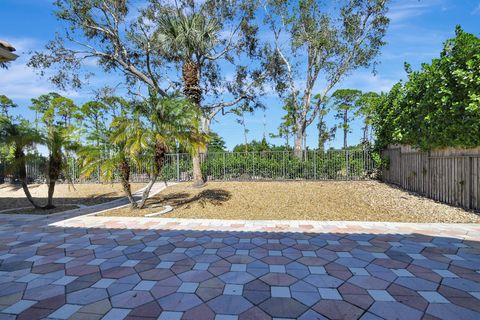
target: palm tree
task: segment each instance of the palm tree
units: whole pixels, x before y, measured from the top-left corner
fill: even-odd
[[[346,150],[348,146],[348,142],[347,137],[350,132],[350,126],[353,119],[352,114],[357,110],[358,106],[358,100],[362,93],[360,90],[350,89],[338,89],[332,94],[333,105],[336,111],[335,118],[340,120],[338,127],[342,129],[344,134],[343,137],[343,149]]]
[[[157,37],[163,51],[172,58],[171,59],[182,63],[183,90],[186,97],[193,103],[196,108],[200,110],[202,97],[202,90],[200,86],[201,70],[207,56],[219,42],[221,26],[216,19],[207,19],[205,16],[198,13],[193,13],[188,15],[178,10],[170,15],[163,15],[158,22]],[[200,153],[203,151],[198,149],[193,156],[193,165],[194,185],[200,186],[204,184],[201,169]]]
[[[29,190],[28,185],[26,166],[27,160],[29,157],[26,153],[29,148],[33,148],[36,144],[41,142],[41,137],[38,132],[33,129],[28,121],[21,119],[17,122],[16,122],[9,117],[4,116],[0,116],[0,142],[12,149],[13,157],[8,163],[7,170],[17,175],[21,183],[24,192],[28,200],[36,209],[43,208],[35,202]]]
[[[85,177],[90,177],[94,172],[98,174],[99,168],[102,176],[102,181],[113,181],[117,172],[118,172],[120,181],[122,188],[130,203],[131,208],[136,208],[137,204],[132,194],[129,180],[130,176],[131,168],[124,150],[125,150],[125,144],[119,141],[115,141],[114,136],[109,139],[114,147],[110,156],[104,157],[104,149],[95,145],[84,146],[79,150],[79,154],[82,165],[82,175]]]
[[[52,209],[56,207],[53,204],[53,197],[56,183],[62,173],[70,180],[68,173],[65,169],[67,168],[67,160],[71,151],[75,151],[78,147],[77,129],[72,120],[78,120],[78,109],[71,99],[66,98],[56,93],[50,93],[31,100],[32,104],[31,109],[35,111],[42,116],[36,119],[43,125],[40,130],[44,132],[42,142],[48,149],[48,159],[47,176],[48,194],[47,203],[44,209]]]
[[[144,103],[137,105],[133,119],[128,123],[124,121],[125,131],[130,131],[126,143],[127,149],[132,159],[141,163],[147,163],[147,167],[153,167],[152,171],[150,175],[150,180],[142,195],[142,199],[138,205],[140,209],[144,207],[152,187],[157,180],[164,165],[166,155],[169,150],[169,146],[174,144],[176,140],[182,145],[194,156],[198,156],[198,152],[206,146],[208,138],[199,128],[199,111],[195,104],[190,101],[175,94],[165,97],[159,98],[157,94],[151,92],[149,100]],[[146,123],[140,119],[147,119]]]
[[[110,142],[115,146],[117,151],[114,156],[107,159],[102,159],[100,151],[93,146],[83,148],[80,153],[84,161],[84,175],[92,174],[100,164],[106,180],[112,181],[116,172],[118,172],[123,189],[130,201],[131,208],[144,208],[152,187],[157,180],[161,173],[169,147],[174,141],[178,141],[192,154],[205,145],[208,137],[199,130],[198,117],[198,110],[190,101],[177,95],[159,98],[152,91],[149,100],[133,106],[133,111],[117,117],[112,121],[111,128]],[[138,203],[132,196],[129,182],[130,168],[130,163],[135,163],[138,167],[151,168],[149,175],[150,179]]]
[[[131,186],[129,181],[131,169],[126,152],[126,143],[130,136],[134,135],[138,127],[133,125],[133,121],[129,121],[128,115],[131,114],[132,106],[124,99],[120,97],[110,96],[104,98],[105,103],[95,103],[94,107],[99,110],[86,110],[93,105],[90,103],[85,104],[84,114],[89,114],[95,112],[94,116],[102,113],[107,110],[112,110],[117,106],[121,114],[114,116],[109,129],[105,127],[102,131],[102,140],[110,146],[108,156],[105,155],[105,146],[98,141],[99,135],[96,131],[93,136],[97,143],[87,145],[80,148],[78,152],[82,166],[82,177],[89,177],[96,173],[99,180],[108,181],[113,181],[118,173],[122,188],[130,203],[131,208],[136,208],[137,204],[131,192]],[[99,122],[94,118],[96,126],[95,130],[99,132],[98,128]]]
[[[66,177],[68,181],[72,181],[67,169],[68,158],[70,157],[70,152],[74,151],[78,149],[78,144],[75,138],[76,134],[76,128],[72,126],[65,127],[56,125],[52,125],[44,129],[46,132],[42,140],[42,143],[47,146],[48,152],[47,181],[48,188],[47,199],[47,203],[44,209],[51,209],[55,208],[53,201],[53,197],[56,183],[62,174]]]

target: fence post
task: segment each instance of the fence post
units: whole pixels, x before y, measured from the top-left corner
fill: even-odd
[[[349,151],[347,150],[345,150],[346,164],[346,178],[348,181],[349,177]]]
[[[77,166],[76,160],[75,158],[71,158],[72,165],[71,163],[73,173],[72,174],[72,181],[75,182],[76,178],[76,164]]]
[[[181,181],[180,180],[180,165],[179,163],[180,159],[178,151],[176,154],[176,164],[177,178],[177,182]]]
[[[285,151],[282,151],[282,166],[283,176],[284,180],[286,178],[286,174],[285,159]]]
[[[223,152],[223,171],[224,181],[226,181],[226,152]]]
[[[255,151],[253,151],[252,154],[252,172],[253,176],[252,176],[254,179],[255,175]]]
[[[474,185],[473,176],[473,156],[470,156],[466,159],[468,159],[468,171],[467,176],[468,182],[467,187],[468,185],[468,201],[467,208],[470,209],[474,209],[473,198],[473,183]]]
[[[317,173],[316,158],[317,151],[316,150],[312,151],[314,152],[313,156],[314,172],[314,180],[318,179],[317,178]]]

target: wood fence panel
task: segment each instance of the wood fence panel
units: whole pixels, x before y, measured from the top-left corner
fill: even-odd
[[[409,191],[415,192],[438,201],[469,209],[480,210],[480,148],[467,150],[463,149],[448,149],[429,152],[425,152],[402,146],[388,148],[382,152],[382,159],[388,159],[387,164],[381,171],[381,179],[386,182],[395,184]]]

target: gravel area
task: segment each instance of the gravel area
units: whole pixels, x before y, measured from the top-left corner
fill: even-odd
[[[68,205],[77,204],[89,206],[110,201],[125,197],[120,184],[75,184],[74,186],[67,184],[59,184],[55,186],[54,201],[54,205],[61,207],[68,208]],[[30,207],[31,205],[26,198],[21,185],[0,184],[0,210],[15,208]],[[45,204],[48,189],[46,184],[33,184],[29,186],[32,196],[41,204]],[[145,186],[143,183],[134,183],[132,186],[132,191],[136,191]],[[28,210],[27,213],[37,213]],[[53,213],[53,211],[47,213]]]
[[[296,181],[294,182],[210,182],[203,188],[193,188],[190,183],[181,183],[168,188],[147,202],[148,208],[141,210],[132,210],[128,208],[117,209],[103,214],[111,216],[140,216],[161,211],[163,205],[170,205],[175,209],[161,217],[175,218],[230,219],[263,220],[327,220],[360,221],[377,221],[439,223],[480,223],[480,214],[454,207],[412,194],[395,187],[376,181],[334,181],[316,182]]]

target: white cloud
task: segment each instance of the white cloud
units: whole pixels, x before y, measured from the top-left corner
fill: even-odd
[[[78,91],[74,90],[62,91],[49,82],[48,77],[53,73],[47,69],[43,77],[37,74],[35,70],[27,66],[30,56],[28,52],[43,48],[44,43],[40,40],[29,38],[3,38],[14,46],[17,50],[15,53],[20,56],[16,60],[10,63],[8,69],[0,69],[0,94],[4,94],[15,100],[27,100],[54,91],[71,98],[76,98],[80,100],[91,97],[94,93],[94,89],[102,87],[106,85],[114,86],[122,81],[116,73],[104,73],[98,66],[97,59],[92,58],[85,60],[85,65],[89,71],[95,72],[95,75],[89,79],[88,84],[82,89]],[[123,87],[118,90],[124,93],[125,89]]]
[[[370,72],[366,71],[364,72],[357,72],[348,77],[338,85],[335,89],[344,88],[353,88],[361,90],[365,92],[373,91],[378,93],[383,92],[388,92],[392,87],[396,83],[403,77],[399,74],[397,78],[388,78],[377,74],[376,76]]]
[[[480,3],[473,9],[472,14],[475,15],[480,15]]]
[[[390,8],[388,15],[391,21],[391,25],[399,24],[414,17],[420,16],[426,13],[435,7],[444,7],[444,0],[421,0],[423,1],[415,0],[396,0]]]
[[[6,95],[13,99],[28,99],[56,90],[53,85],[49,83],[46,79],[38,76],[33,69],[26,66],[29,58],[28,52],[37,49],[41,46],[41,42],[35,39],[29,38],[16,38],[8,37],[4,39],[12,44],[16,49],[16,54],[20,56],[14,61],[9,64],[9,69],[0,69],[0,87],[1,93]],[[63,92],[62,94],[72,97],[76,96],[76,92]]]
[[[26,59],[20,58],[16,61],[12,62],[7,70],[0,70],[0,88],[2,94],[4,94],[13,99],[28,99],[36,97],[43,94],[58,90],[44,78],[37,75],[34,70],[26,66]],[[79,94],[73,91],[69,92],[61,92],[61,94],[71,97],[75,97]]]

